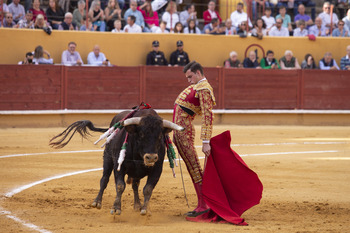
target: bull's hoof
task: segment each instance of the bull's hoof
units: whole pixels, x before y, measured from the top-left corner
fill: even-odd
[[[100,202],[98,202],[94,201],[91,205],[91,207],[99,209],[101,209],[102,205]]]
[[[142,215],[146,215],[147,214],[147,210],[143,209],[140,211],[141,216]]]
[[[111,209],[110,213],[112,214],[110,215],[115,215],[113,214],[117,215],[121,215],[121,210],[117,209]]]

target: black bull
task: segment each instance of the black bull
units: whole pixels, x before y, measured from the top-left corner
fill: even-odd
[[[117,214],[121,214],[121,198],[125,188],[125,175],[128,174],[128,183],[132,181],[132,186],[134,194],[134,210],[140,210],[142,215],[147,214],[147,208],[152,192],[160,178],[162,171],[166,148],[165,141],[165,136],[173,130],[182,130],[183,128],[166,120],[162,120],[154,110],[150,109],[144,109],[136,112],[132,117],[126,121],[123,129],[106,145],[103,156],[103,175],[100,181],[100,191],[91,206],[101,208],[102,199],[103,193],[108,184],[110,175],[114,171],[117,195],[113,207],[112,211]],[[61,148],[68,144],[71,139],[76,132],[85,137],[89,135],[87,128],[92,131],[105,132],[109,129],[99,128],[95,128],[91,121],[77,121],[71,125],[64,131],[50,140],[50,145],[55,148]],[[128,140],[125,159],[119,171],[117,171],[119,154],[126,136],[128,132]],[[143,207],[141,204],[138,191],[140,181],[144,176],[148,176],[146,184],[143,189],[144,199]],[[116,123],[124,119],[131,111],[124,111],[115,116],[112,121],[110,127]],[[64,141],[73,130],[72,134],[64,143]]]

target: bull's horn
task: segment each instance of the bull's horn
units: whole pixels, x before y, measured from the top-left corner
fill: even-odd
[[[174,123],[167,120],[163,120],[163,126],[167,128],[169,128],[174,130],[183,131],[184,129],[184,128]]]
[[[128,119],[123,122],[123,126],[134,125],[139,125],[141,120],[141,117],[135,117]]]

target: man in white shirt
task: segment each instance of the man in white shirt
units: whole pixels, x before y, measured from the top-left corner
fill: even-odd
[[[243,3],[238,3],[237,6],[237,10],[232,13],[230,17],[232,21],[232,25],[237,28],[240,26],[243,21],[247,21],[247,15],[243,10],[244,6]],[[250,19],[248,19],[249,23],[249,27],[252,27],[252,23],[251,23]]]
[[[105,56],[101,51],[100,53],[100,47],[99,45],[95,45],[92,52],[89,53],[87,59],[87,63],[90,65],[97,66],[108,65],[109,63]]]
[[[272,28],[269,33],[269,36],[274,36],[289,37],[289,33],[288,28],[284,27],[282,27],[283,20],[282,18],[278,18],[277,20],[276,18],[276,26],[272,27]]]
[[[124,28],[124,32],[129,33],[142,33],[142,29],[139,25],[135,24],[136,18],[134,15],[129,15],[131,16],[128,16],[127,20],[127,24]]]
[[[188,25],[189,20],[194,19],[196,23],[196,25],[198,25],[197,14],[196,10],[195,12],[195,8],[194,4],[190,4],[185,7],[185,10],[180,13],[180,22],[184,25],[182,26],[187,27]]]
[[[322,26],[327,26],[325,27],[329,28],[331,27],[331,23],[330,6],[331,6],[329,2],[325,2],[323,5],[323,12],[319,14],[319,16],[322,20]],[[333,18],[332,20],[333,28],[335,28],[338,22],[338,18],[336,14],[334,12],[333,14]]]
[[[62,53],[61,63],[64,65],[82,65],[83,63],[80,55],[79,52],[75,51],[76,47],[77,46],[75,42],[69,42],[68,47],[69,48]]]
[[[11,12],[13,16],[13,20],[16,24],[17,23],[21,20],[24,19],[25,13],[24,7],[20,4],[19,5],[20,0],[13,0],[13,2],[8,6],[9,12]]]

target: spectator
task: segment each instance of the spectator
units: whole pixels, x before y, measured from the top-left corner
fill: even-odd
[[[83,21],[81,26],[79,30],[82,31],[96,31],[97,27],[97,25],[94,25],[92,24],[90,16],[89,15],[86,19],[86,15],[83,16]],[[88,20],[88,28],[86,28],[86,20]]]
[[[264,21],[266,25],[267,33],[268,34],[269,32],[276,23],[275,18],[271,16],[272,10],[271,12],[271,8],[266,8],[265,10],[265,14],[262,18]]]
[[[277,23],[277,19],[283,19],[282,27],[283,27],[287,28],[290,33],[293,29],[291,23],[291,17],[287,14],[286,13],[286,7],[282,6],[281,6],[279,10],[279,15],[276,16],[276,21]]]
[[[159,18],[158,13],[157,11],[153,11],[150,1],[145,1],[145,3],[141,6],[137,8],[142,13],[145,23],[145,27],[147,27],[149,31],[154,32],[159,28]]]
[[[127,25],[125,25],[124,30],[124,32],[129,33],[142,33],[142,28],[140,26],[135,23],[136,19],[137,18],[133,15],[129,15],[131,16],[128,16],[127,21]]]
[[[41,47],[40,45],[36,47],[34,51],[34,56],[33,63],[38,64],[53,64],[53,60],[50,55],[50,53],[46,50],[44,50],[42,46]],[[44,57],[44,53],[47,57],[47,59],[45,58]]]
[[[18,65],[22,65],[33,64],[33,53],[31,52],[27,52],[25,57],[24,61],[22,61],[18,62]]]
[[[104,22],[105,18],[104,12],[101,8],[101,4],[99,0],[94,0],[91,5],[89,12],[89,16],[92,20],[92,24],[97,27],[96,31],[99,31],[104,32],[106,27],[105,20]]]
[[[283,20],[282,18],[278,18],[276,21],[276,26],[275,26],[270,30],[269,35],[270,36],[274,36],[289,37],[289,32],[287,28],[283,27],[282,26]]]
[[[348,53],[343,57],[342,57],[340,62],[341,68],[341,70],[350,70],[350,45],[348,45],[346,49],[346,53]]]
[[[243,63],[243,67],[246,68],[252,68],[261,69],[261,67],[259,65],[257,58],[256,52],[254,51],[250,51],[248,57],[244,59]]]
[[[270,50],[268,50],[266,54],[266,57],[261,59],[260,64],[260,66],[264,69],[281,69],[280,65],[274,57],[274,52]]]
[[[257,37],[261,39],[262,37],[267,35],[267,32],[265,22],[260,18],[258,19],[257,19],[254,25],[254,27],[251,32],[252,35]]]
[[[332,58],[332,54],[330,52],[326,52],[324,56],[325,57],[321,59],[319,63],[319,66],[321,70],[339,70],[339,68],[335,60],[335,59]]]
[[[215,11],[216,4],[215,0],[210,0],[208,4],[208,10],[204,11],[203,14],[204,24],[206,25],[212,22],[212,19],[217,18],[219,22],[219,25],[222,21],[218,11]]]
[[[317,69],[317,67],[315,63],[314,59],[311,54],[307,54],[305,55],[305,59],[301,64],[301,69]]]
[[[294,57],[292,51],[288,50],[286,50],[285,53],[285,55],[279,60],[281,68],[282,69],[286,70],[297,69],[301,69],[301,68],[298,61],[296,57]]]
[[[226,18],[225,25],[225,35],[233,35],[237,34],[237,30],[236,29],[232,24],[232,21],[229,17],[227,20]]]
[[[190,19],[192,20],[189,20],[188,24],[189,26],[184,28],[184,34],[201,34],[201,32],[199,28],[197,26],[196,28],[196,23],[194,19]]]
[[[40,7],[40,0],[33,0],[32,8],[30,10],[32,11],[33,15],[33,20],[36,21],[36,17],[40,14],[43,15],[45,20],[47,20],[46,14],[45,13]]]
[[[175,31],[174,30],[175,26],[178,21],[179,23],[179,17],[177,13],[177,7],[175,2],[174,1],[170,1],[162,17],[162,21],[164,21],[167,23],[166,28],[169,32]]]
[[[81,27],[83,23],[83,15],[84,17],[86,13],[85,6],[85,1],[83,0],[79,0],[77,6],[78,4],[78,8],[76,8],[73,12],[73,22],[78,28],[82,28]]]
[[[78,30],[78,28],[73,22],[73,15],[69,12],[67,12],[64,17],[64,21],[59,25],[58,30]]]
[[[222,34],[222,31],[219,25],[219,20],[218,18],[214,18],[211,23],[204,26],[203,30],[203,34],[210,34],[217,35]]]
[[[13,22],[13,17],[12,13],[8,12],[7,13],[6,11],[5,18],[3,21],[3,27],[6,28],[11,28],[16,27],[16,25],[14,21]]]
[[[101,51],[100,53],[100,47],[99,45],[95,45],[93,48],[93,51],[88,54],[87,59],[87,64],[94,66],[100,66],[105,65],[106,67],[109,63],[105,56]]]
[[[177,50],[172,53],[171,52],[170,60],[170,64],[173,66],[184,66],[188,64],[190,62],[188,54],[183,50],[183,41],[180,40],[176,42],[177,48]]]
[[[143,16],[141,12],[137,10],[137,4],[136,0],[131,0],[130,3],[130,8],[125,12],[124,17],[125,21],[127,21],[129,16],[134,16],[135,18],[135,24],[141,27],[141,31],[149,32],[149,31],[146,27],[145,29],[145,24]]]
[[[238,35],[241,37],[246,37],[251,35],[250,30],[249,32],[249,28],[247,22],[248,21],[242,21],[237,32],[237,36]]]
[[[163,52],[159,51],[159,40],[158,42],[157,40],[152,42],[152,51],[148,53],[146,63],[146,65],[156,65],[156,66],[160,65],[164,66],[168,65],[168,63],[165,57]]]
[[[349,31],[344,28],[345,23],[344,22],[343,20],[339,20],[338,23],[338,28],[334,29],[332,33],[332,36],[335,37],[349,37]]]
[[[53,29],[58,29],[60,24],[62,23],[65,16],[65,14],[62,9],[58,4],[57,0],[49,0],[49,7],[46,11],[46,13],[48,21]]]
[[[306,27],[306,24],[304,20],[303,19],[299,19],[301,20],[298,20],[297,26],[298,26],[295,30],[294,28],[293,36],[296,37],[301,37],[308,36],[308,30],[304,27]]]
[[[169,32],[170,31],[166,30],[166,25],[168,24],[164,21],[162,21],[161,20],[160,25],[155,32],[156,33],[158,34],[163,33],[168,34]]]
[[[329,29],[322,25],[322,19],[319,17],[318,16],[315,20],[315,25],[311,26],[309,29],[309,35],[313,35],[317,37],[324,37],[328,36],[330,31]]]
[[[24,19],[25,13],[24,7],[20,4],[19,5],[20,0],[13,0],[11,4],[8,5],[8,10],[13,16],[13,21],[17,24],[20,20]]]
[[[69,42],[68,47],[68,49],[63,52],[62,55],[61,63],[64,65],[82,65],[83,63],[83,62],[79,53],[79,52],[76,51],[76,48],[77,46],[75,42]]]
[[[341,20],[343,20],[345,24],[344,28],[350,32],[350,8],[347,12],[347,16],[346,16]]]
[[[119,20],[114,21],[114,29],[110,32],[117,33],[124,33],[124,31],[122,29],[122,25],[121,20],[117,19]]]
[[[173,33],[183,33],[184,29],[182,23],[181,22],[177,22],[175,25],[175,27]]]
[[[315,20],[316,14],[315,8],[316,4],[311,0],[295,0],[294,3],[294,13],[295,17],[297,15],[297,11],[296,10],[298,9],[300,15],[299,7],[301,3],[302,5],[303,3],[304,10],[305,12],[305,6],[309,8],[311,8],[311,19],[312,21]],[[304,18],[299,18],[305,20],[307,25],[312,25],[308,23],[310,22]],[[296,22],[297,20],[295,19],[294,21]]]
[[[298,10],[299,14],[298,14],[294,17],[294,21],[297,25],[299,21],[300,20],[304,20],[306,25],[306,26],[310,26],[313,25],[313,21],[310,16],[305,14],[305,6],[302,4],[301,3],[298,7]]]
[[[31,19],[33,19],[33,15],[31,11],[29,10],[26,12],[25,19],[20,20],[18,23],[19,28],[34,29],[34,21]]]
[[[50,25],[49,27],[49,25],[42,14],[38,14],[40,15],[37,15],[34,26],[35,29],[45,29],[49,28],[50,32],[52,29]]]
[[[232,25],[238,29],[238,28],[241,24],[243,21],[247,21],[247,15],[243,10],[244,6],[243,3],[239,3],[238,2],[236,11],[232,12],[230,18],[232,21]],[[250,21],[250,19],[248,19],[249,21],[249,27],[252,27],[252,25]]]
[[[237,68],[242,67],[242,65],[238,59],[238,55],[237,52],[233,51],[231,51],[229,55],[229,57],[226,61],[225,59],[224,66],[226,68]]]
[[[109,0],[108,3],[107,7],[105,8],[104,13],[106,18],[107,26],[107,31],[112,31],[113,27],[114,29],[114,24],[115,20],[119,19],[119,21],[122,17],[121,14],[121,10],[117,1],[115,0]]]
[[[184,25],[182,26],[187,27],[190,20],[192,19],[194,20],[196,25],[198,25],[197,14],[197,12],[195,10],[195,5],[193,4],[188,4],[185,8],[185,10],[181,12],[180,13],[180,22]]]
[[[322,21],[322,26],[324,26],[330,29],[331,27],[331,23],[330,6],[331,6],[329,2],[325,2],[323,5],[323,12],[319,14],[318,18],[319,17],[320,17]],[[335,24],[336,26],[338,22],[338,18],[336,14],[334,12],[332,15],[332,27],[335,28]]]

